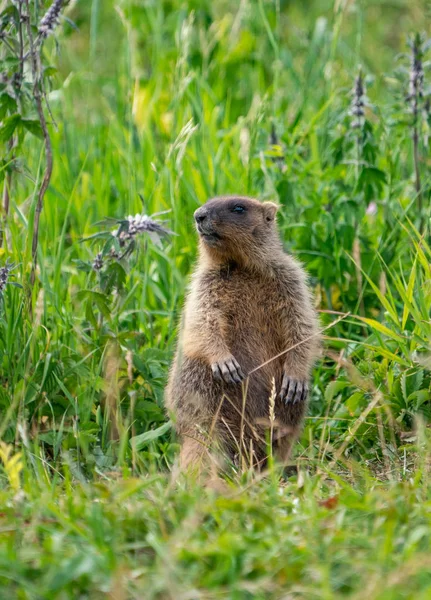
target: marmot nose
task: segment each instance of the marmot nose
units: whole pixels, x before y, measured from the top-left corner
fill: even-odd
[[[194,214],[194,217],[197,223],[201,223],[207,218],[207,214],[205,209],[201,208],[199,209],[197,209]]]

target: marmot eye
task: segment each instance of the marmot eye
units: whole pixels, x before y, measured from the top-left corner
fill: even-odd
[[[232,208],[232,212],[239,213],[243,213],[245,212],[245,208],[244,207],[240,205],[237,205]]]

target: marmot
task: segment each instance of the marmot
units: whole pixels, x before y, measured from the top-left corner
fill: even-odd
[[[275,452],[282,462],[286,462],[293,442],[299,433],[306,409],[310,372],[319,347],[318,321],[304,271],[298,262],[284,252],[275,221],[277,205],[242,196],[215,197],[194,212],[194,217],[200,239],[198,264],[192,277],[191,289],[185,304],[176,354],[173,362],[165,397],[167,409],[174,415],[176,429],[181,439],[180,466],[186,467],[200,463],[215,439],[233,461],[238,455],[245,456],[254,466],[265,464],[271,419],[275,430],[272,437]]]

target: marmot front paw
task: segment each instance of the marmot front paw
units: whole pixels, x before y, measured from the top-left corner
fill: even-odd
[[[282,385],[279,396],[281,400],[285,402],[286,404],[291,403],[296,403],[303,402],[307,399],[308,393],[308,384],[306,380],[299,380],[289,376],[285,373],[283,377]]]
[[[214,378],[223,381],[228,384],[239,383],[246,378],[243,373],[239,364],[235,358],[231,355],[223,360],[213,363],[211,366]]]

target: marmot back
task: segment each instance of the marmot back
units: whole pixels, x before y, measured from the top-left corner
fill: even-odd
[[[177,350],[166,392],[166,406],[173,413],[182,444],[180,463],[184,467],[200,462],[214,442],[232,459],[240,454],[255,465],[262,465],[266,458],[266,431],[270,418],[270,398],[275,396],[274,410],[275,420],[274,449],[283,462],[287,461],[292,443],[299,433],[306,409],[310,372],[318,350],[318,323],[303,269],[295,260],[284,252],[275,224],[276,205],[245,197],[227,196],[212,199],[196,211],[194,215],[200,239],[200,254],[184,309]]]

